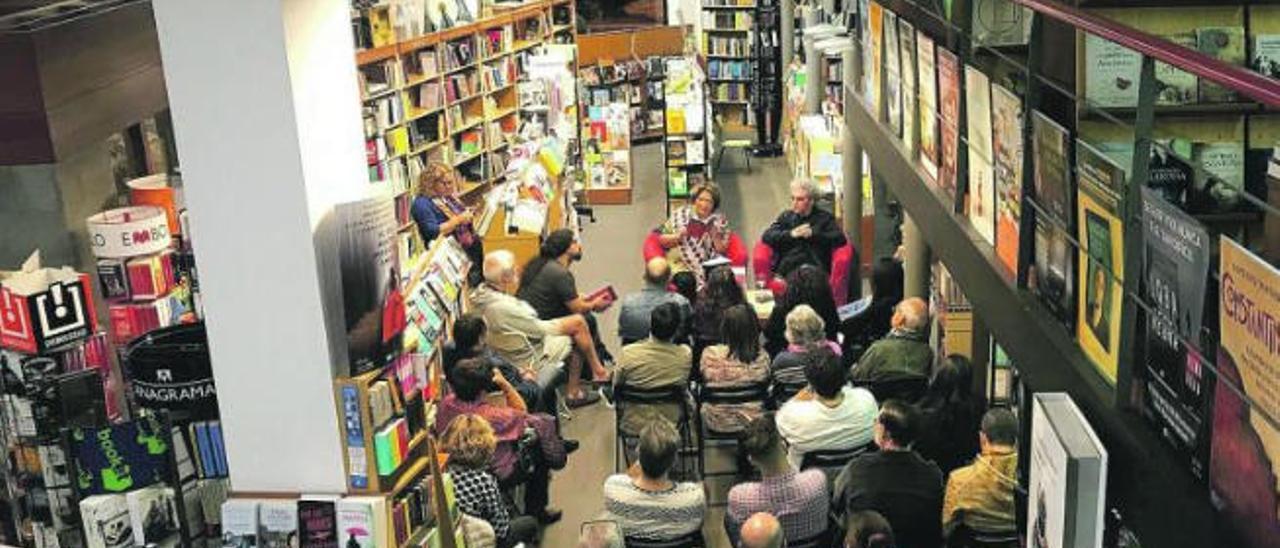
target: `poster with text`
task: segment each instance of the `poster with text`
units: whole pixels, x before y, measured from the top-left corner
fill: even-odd
[[[1064,322],[1074,324],[1074,299],[1075,285],[1074,264],[1075,256],[1073,247],[1067,237],[1071,230],[1073,214],[1069,192],[1070,170],[1070,136],[1067,130],[1040,112],[1033,112],[1032,120],[1033,142],[1033,200],[1038,207],[1035,211],[1034,257],[1035,273],[1033,290],[1052,312]]]
[[[884,10],[883,33],[883,43],[881,47],[883,54],[884,72],[885,78],[883,91],[886,108],[887,123],[895,136],[902,137],[902,78],[898,31],[898,18],[891,10]]]
[[[938,175],[939,150],[938,139],[938,100],[934,41],[922,32],[917,32],[916,38],[919,94],[920,160],[927,174],[936,182]]]
[[[904,19],[899,19],[899,43],[902,86],[902,139],[909,155],[913,155],[916,147],[915,134],[915,129],[917,117],[917,68],[915,60],[916,51],[915,32],[914,27]]]
[[[1100,152],[1082,140],[1077,140],[1078,208],[1079,222],[1077,236],[1080,245],[1077,338],[1084,353],[1108,381],[1114,383],[1117,377],[1119,341],[1123,298],[1124,259],[1123,226],[1121,219],[1121,194],[1124,189],[1125,171]]]
[[[868,7],[868,21],[866,28],[869,35],[864,37],[864,43],[867,47],[869,58],[865,64],[866,70],[863,90],[868,109],[875,115],[876,119],[881,119],[881,100],[883,96],[881,85],[881,65],[883,57],[882,47],[883,43],[883,27],[884,10],[878,3],[871,1]]]
[[[1023,122],[1021,101],[1016,94],[1002,86],[992,84],[992,126],[996,211],[996,248],[998,257],[1008,270],[1016,275],[1018,271],[1018,254],[1020,235],[1023,165],[1022,127]]]
[[[1208,233],[1197,221],[1162,198],[1158,190],[1142,187],[1143,255],[1140,295],[1148,305],[1144,321],[1145,413],[1154,421],[1164,438],[1181,454],[1185,455],[1194,474],[1202,479],[1207,468],[1208,410],[1206,369],[1201,362],[1200,336],[1203,320],[1211,251]]]
[[[968,160],[968,189],[967,212],[970,223],[990,246],[995,244],[995,198],[992,145],[991,106],[990,84],[988,77],[977,68],[965,65],[965,90],[967,110],[966,125]]]
[[[393,200],[387,196],[337,205],[335,212],[341,228],[339,256],[350,371],[352,376],[388,365],[396,355],[405,323],[405,303],[400,289],[395,238],[397,226]]]
[[[1219,384],[1215,392],[1210,478],[1213,499],[1230,525],[1246,539],[1248,546],[1255,548],[1280,546],[1280,431],[1280,416],[1280,271],[1224,236],[1220,241],[1220,343],[1218,355]],[[1227,383],[1237,386],[1249,400],[1242,399]]]
[[[939,109],[941,120],[941,164],[939,170],[938,183],[953,199],[956,191],[958,163],[960,91],[960,69],[957,55],[945,49],[937,48],[937,73],[939,92]]]

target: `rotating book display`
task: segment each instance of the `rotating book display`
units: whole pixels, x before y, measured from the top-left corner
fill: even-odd
[[[665,82],[664,86],[665,114],[664,160],[667,174],[666,181],[667,209],[669,213],[687,201],[689,191],[695,186],[709,180],[708,157],[711,148],[709,123],[711,115],[708,111],[705,93],[706,79],[699,65],[692,59],[685,57],[671,57],[664,61]]]

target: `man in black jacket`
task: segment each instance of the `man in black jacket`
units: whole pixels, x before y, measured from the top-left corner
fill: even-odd
[[[775,276],[784,277],[793,270],[804,264],[819,266],[829,273],[831,269],[831,256],[833,251],[846,243],[846,237],[831,213],[815,207],[818,189],[811,181],[797,179],[790,184],[792,207],[778,217],[763,234],[763,240],[773,251],[773,263],[770,268]]]
[[[856,511],[873,510],[883,515],[892,527],[898,546],[905,548],[938,548],[942,546],[941,515],[944,491],[943,475],[933,462],[924,459],[911,449],[918,426],[915,408],[898,400],[889,400],[883,404],[874,427],[875,441],[880,450],[857,457],[842,470],[834,483],[832,510],[843,519]]]

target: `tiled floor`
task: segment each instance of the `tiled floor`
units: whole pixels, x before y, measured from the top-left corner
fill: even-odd
[[[635,188],[632,205],[623,206],[595,206],[597,223],[584,225],[584,259],[574,267],[579,289],[585,290],[611,282],[621,295],[640,289],[642,269],[641,246],[647,233],[664,220],[665,212],[661,151],[658,144],[638,146],[633,155]],[[571,457],[568,467],[553,477],[551,499],[553,505],[564,510],[564,520],[546,530],[542,546],[550,548],[574,547],[581,523],[599,516],[602,510],[601,487],[605,478],[614,471],[614,411],[604,404],[575,411],[574,418],[565,425],[566,436],[581,441],[582,448]],[[725,158],[716,180],[723,190],[722,208],[728,215],[731,226],[750,247],[781,209],[787,206],[789,171],[783,158],[751,158],[752,173],[747,173],[742,156],[736,152]],[[723,531],[721,509],[714,509],[705,522],[704,533],[711,547],[729,547]],[[618,346],[616,331],[617,311],[614,307],[599,317],[604,340],[616,353]],[[708,467],[718,471],[732,466],[733,459],[711,451]],[[728,487],[725,481],[712,482],[710,496],[712,501],[723,501]]]

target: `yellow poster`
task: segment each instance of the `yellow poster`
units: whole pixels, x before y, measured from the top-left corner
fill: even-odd
[[[1219,384],[1215,391],[1214,418],[1210,472],[1211,489],[1222,503],[1224,517],[1245,537],[1249,547],[1273,546],[1280,535],[1280,429],[1276,426],[1280,417],[1280,272],[1227,238],[1220,238],[1220,343],[1218,356]],[[1244,394],[1244,399],[1224,384],[1234,385]]]
[[[867,80],[864,93],[871,109],[877,120],[881,120],[883,98],[882,81],[883,39],[883,24],[884,12],[881,6],[875,2],[870,2],[868,23],[870,35],[864,44],[869,44],[870,62],[866,72]]]
[[[1124,230],[1120,217],[1119,193],[1124,188],[1124,171],[1084,141],[1077,140],[1078,200],[1078,237],[1081,244],[1078,269],[1077,338],[1084,353],[1107,380],[1113,384],[1117,377],[1119,344],[1123,298],[1124,261]]]

